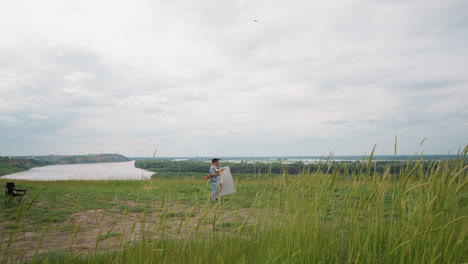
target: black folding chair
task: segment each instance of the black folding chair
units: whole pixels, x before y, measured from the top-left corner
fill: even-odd
[[[16,205],[20,204],[21,201],[26,193],[27,189],[16,189],[15,186],[14,182],[7,182],[5,188],[5,205],[8,204],[16,204]]]

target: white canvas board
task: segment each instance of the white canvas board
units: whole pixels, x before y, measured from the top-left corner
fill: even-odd
[[[236,193],[236,191],[233,178],[230,170],[229,166],[225,166],[227,167],[223,167],[224,169],[221,174],[221,178],[223,182],[223,189],[222,189],[220,194],[221,196],[230,194],[235,193]]]

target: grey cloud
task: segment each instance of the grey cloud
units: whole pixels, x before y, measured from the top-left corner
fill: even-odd
[[[397,133],[402,139],[401,151],[412,154],[416,146],[411,144],[428,135],[427,152],[440,153],[468,142],[467,108],[463,98],[467,97],[466,61],[468,57],[466,29],[468,25],[466,1],[303,1],[213,2],[172,1],[168,2],[98,2],[85,0],[75,4],[81,8],[71,8],[63,1],[48,0],[40,3],[32,3],[28,11],[14,2],[0,12],[0,34],[10,37],[2,42],[0,52],[0,127],[8,139],[1,142],[0,155],[92,152],[98,149],[134,156],[150,155],[157,144],[163,155],[300,155],[328,154],[331,149],[337,154],[361,154],[369,151],[374,143],[380,142],[382,153],[390,153],[393,137]],[[104,15],[97,11],[103,6],[112,8]]]
[[[428,80],[424,81],[424,80],[419,82],[409,81],[406,83],[401,83],[394,86],[402,89],[421,90],[441,89],[455,85],[460,83],[459,81],[455,80]]]

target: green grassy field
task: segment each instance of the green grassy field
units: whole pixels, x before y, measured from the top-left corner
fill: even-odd
[[[27,197],[20,206],[2,207],[1,215],[0,263],[270,263],[468,263],[468,186],[466,158],[463,154],[456,160],[434,162],[428,168],[419,160],[408,161],[398,175],[373,170],[372,163],[363,164],[363,170],[346,175],[337,167],[330,173],[316,172],[304,172],[298,175],[264,175],[258,179],[240,178],[237,182],[238,193],[224,197],[218,204],[209,200],[209,185],[201,179],[157,179],[137,181],[75,181],[47,182],[15,181],[19,187],[29,188]],[[6,180],[0,180],[3,186]]]

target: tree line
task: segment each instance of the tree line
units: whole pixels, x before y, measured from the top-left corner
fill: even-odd
[[[338,170],[341,174],[346,174],[350,175],[354,173],[366,172],[371,173],[384,173],[397,174],[401,171],[406,168],[409,161],[354,161],[326,162],[315,164],[306,164],[302,162],[297,162],[289,164],[283,164],[279,162],[265,163],[258,162],[254,163],[244,161],[239,163],[227,162],[223,162],[221,166],[229,166],[233,174],[290,174],[292,175],[311,172],[333,173]],[[135,163],[136,167],[156,172],[165,172],[186,173],[188,172],[207,173],[210,165],[208,162],[200,161],[178,161],[156,160],[140,160]],[[428,169],[433,166],[435,161],[420,161],[421,169]],[[439,166],[436,162],[435,166]]]

